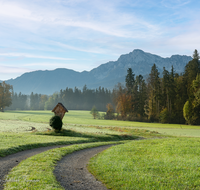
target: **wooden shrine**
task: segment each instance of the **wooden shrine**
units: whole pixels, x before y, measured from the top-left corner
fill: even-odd
[[[66,112],[68,112],[68,111],[62,103],[58,103],[54,108],[52,111],[52,113],[53,111],[55,115],[60,117],[61,119],[62,120]]]

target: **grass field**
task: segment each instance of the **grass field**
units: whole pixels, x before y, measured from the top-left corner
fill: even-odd
[[[127,121],[107,120],[103,120],[93,119],[92,114],[91,116],[90,111],[79,111],[71,110],[67,113],[66,113],[64,118],[63,119],[63,123],[68,124],[92,125],[96,125],[101,126],[101,125],[108,126],[114,126],[133,127],[154,128],[168,128],[173,129],[171,128],[184,129],[200,129],[200,126],[194,126],[175,124],[171,124],[151,123],[137,122]],[[17,120],[34,122],[41,123],[48,123],[50,118],[54,114],[50,111],[9,111],[5,112],[0,112],[0,120]]]
[[[118,190],[132,189],[137,190],[145,189],[146,190],[155,190],[160,189],[164,190],[175,189],[200,189],[200,166],[199,162],[200,148],[200,138],[169,138],[165,139],[145,140],[132,142],[110,148],[94,157],[90,160],[89,169],[97,178],[105,183],[108,188]]]
[[[49,111],[7,111],[0,114],[0,156],[4,156],[16,152],[37,147],[61,144],[78,144],[75,149],[64,149],[65,155],[72,151],[93,146],[97,146],[97,140],[100,144],[115,143],[125,143],[125,144],[113,147],[104,153],[97,156],[91,160],[89,168],[91,172],[106,183],[108,187],[116,189],[200,189],[199,178],[200,177],[198,159],[200,151],[199,145],[200,139],[195,137],[200,137],[200,127],[196,126],[150,123],[93,119],[89,111],[69,111],[65,116],[63,120],[64,124],[62,133],[56,133],[49,130],[49,120],[53,114]],[[17,177],[26,165],[25,170],[34,172],[28,173],[28,181],[35,178],[35,165],[41,165],[40,160],[42,153],[24,161],[18,166],[12,170],[8,177],[12,179]],[[47,163],[44,161],[49,172],[45,181],[44,188],[54,188],[62,189],[56,181],[52,178],[53,174],[51,173],[56,161],[60,159],[64,154],[58,149],[54,149],[56,155],[50,151],[47,155],[51,162]],[[6,189],[17,189],[21,186],[26,187],[31,185],[26,183],[16,187],[16,183],[6,183]],[[129,142],[138,137],[143,137],[148,139],[146,140]],[[175,136],[188,136],[179,138]],[[36,161],[31,165],[33,159]],[[87,144],[82,145],[79,143],[87,143]],[[111,179],[107,176],[113,176]]]
[[[50,131],[49,120],[53,114],[50,112],[34,111],[36,112],[6,112],[0,113],[0,145],[0,156],[4,156],[20,151],[34,148],[43,146],[47,146],[59,144],[70,144],[91,142],[104,141],[111,141],[128,140],[137,138],[137,136],[146,136],[150,137],[157,136],[163,136],[155,132],[151,132],[144,130],[127,130],[119,128],[109,127],[102,127],[90,125],[64,124],[62,133],[54,133]],[[70,116],[76,120],[83,120],[83,117],[80,119],[80,113],[84,113],[86,116],[86,113],[82,112],[75,112],[74,117]],[[87,112],[92,124],[93,119],[90,114]],[[36,122],[36,118],[39,122]],[[32,127],[34,129],[32,132]]]
[[[93,119],[89,111],[78,111],[70,110],[65,116],[63,120],[64,126],[67,128],[78,130],[84,130],[84,127],[88,126],[109,127],[115,127],[137,129],[142,129],[146,130],[155,131],[166,135],[183,136],[200,137],[200,126],[195,126],[175,124],[167,124],[153,123],[135,122],[125,121],[107,120],[103,120]],[[31,130],[32,127],[34,127],[39,131],[43,131],[47,130],[50,117],[54,114],[50,111],[8,111],[6,112],[0,113],[0,131],[26,132]],[[9,120],[9,125],[8,122],[3,120]],[[20,121],[24,121],[21,124]],[[23,123],[27,121],[29,123]],[[106,130],[104,128],[102,131]]]

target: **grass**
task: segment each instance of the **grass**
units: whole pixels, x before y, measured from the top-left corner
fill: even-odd
[[[11,154],[22,150],[45,146],[61,144],[76,144],[69,147],[54,149],[47,152],[36,155],[27,159],[14,168],[7,178],[6,189],[63,189],[55,179],[52,172],[55,165],[58,160],[65,155],[81,149],[99,145],[119,142],[126,140],[126,144],[113,147],[93,158],[90,163],[89,168],[91,172],[104,182],[106,183],[108,188],[123,189],[200,189],[200,170],[199,157],[200,149],[199,147],[200,139],[196,138],[169,138],[159,139],[163,137],[170,137],[170,135],[200,136],[199,126],[135,122],[108,120],[99,120],[93,119],[89,111],[69,111],[64,118],[63,132],[57,133],[49,130],[49,120],[53,114],[49,111],[8,111],[0,114],[0,156]],[[129,142],[137,137],[156,138],[148,140]],[[32,128],[37,129],[32,132]],[[86,143],[84,144],[78,144],[76,143]]]
[[[47,122],[44,122],[52,116],[52,112],[40,111],[29,111],[25,112],[19,111],[14,112],[6,112],[0,113],[0,118],[3,120],[0,120],[0,145],[1,143],[0,152],[0,157],[15,153],[19,151],[45,146],[55,145],[62,144],[69,144],[90,142],[103,141],[111,141],[128,140],[132,140],[140,136],[145,137],[162,137],[162,135],[154,131],[154,132],[144,129],[134,129],[121,127],[105,126],[88,125],[68,124],[64,124],[62,133],[55,133],[48,130],[51,128]],[[83,113],[84,116],[86,112],[80,111],[75,112],[73,117],[79,120],[80,115],[76,113]],[[37,123],[32,120],[37,117],[39,121],[44,121],[41,123]],[[35,132],[30,130],[33,128],[36,129]],[[88,119],[91,116],[88,112]],[[91,124],[94,120],[91,117]],[[30,117],[29,121],[25,121]],[[81,118],[83,121],[83,116]],[[7,119],[10,118],[10,120]]]
[[[55,133],[53,130],[40,132],[36,131],[27,133],[0,132],[0,145],[1,143],[0,152],[0,157],[4,157],[4,156],[18,152],[24,150],[36,148],[46,146],[66,144],[72,144],[92,142],[107,141],[133,140],[142,137],[146,137],[150,138],[159,137],[168,137],[157,132],[146,130],[132,129],[109,127],[87,126],[74,126],[76,127],[71,126],[71,128],[64,129],[60,132]]]
[[[83,133],[64,129],[60,132],[55,133],[54,131],[37,132],[29,133],[21,133],[17,134],[13,133],[0,133],[0,145],[1,143],[0,152],[0,157],[1,157],[18,152],[24,150],[31,149],[39,147],[54,145],[69,144],[86,143],[90,142],[109,141],[134,140],[132,139],[135,139],[139,137],[129,134],[119,134],[89,133]]]
[[[93,119],[92,114],[91,116],[90,111],[81,111],[69,110],[69,112],[65,114],[65,118],[64,116],[63,121],[65,124],[71,124],[88,125],[109,126],[133,127],[153,128],[157,128],[178,129],[200,129],[200,126],[195,126],[175,124],[171,124],[151,123],[137,122],[127,121],[107,120],[103,120]],[[0,120],[15,120],[28,121],[42,123],[48,123],[50,118],[53,114],[51,111],[8,111],[1,113],[0,114]]]
[[[24,134],[6,133],[0,133],[0,145],[1,143],[0,152],[0,157],[4,157],[4,156],[18,152],[24,150],[36,148],[41,147],[54,145],[69,144],[81,143],[90,142],[94,142],[95,140],[94,138],[78,137],[57,136],[51,136],[37,135],[22,133]]]
[[[136,141],[113,147],[99,154],[91,159],[89,165],[89,169],[97,178],[105,183],[108,189],[109,188],[117,190],[130,189],[139,190],[143,189],[148,190],[161,189],[165,190],[174,189],[200,189],[200,165],[199,161],[200,149],[200,138],[169,138],[167,139],[160,139]]]
[[[93,118],[89,111],[78,111],[70,110],[65,116],[63,120],[65,129],[72,129],[77,131],[82,131],[90,125],[99,127],[99,132],[101,127],[103,127],[102,131],[105,133],[106,128],[113,127],[127,128],[136,129],[141,129],[151,131],[156,131],[161,134],[177,136],[181,136],[200,137],[200,126],[183,125],[175,124],[167,124],[153,123],[135,122],[125,121],[107,120],[103,120],[93,119]],[[47,130],[49,121],[53,114],[51,111],[8,111],[4,112],[0,112],[0,131],[5,132],[11,131],[16,132],[25,132],[30,131],[31,127],[35,127],[39,131],[43,131]]]
[[[54,189],[63,190],[62,186],[57,182],[55,177],[53,173],[53,171],[57,161],[61,159],[62,157],[75,151],[82,150],[80,149],[90,148],[94,147],[108,144],[112,144],[114,142],[100,142],[96,143],[93,143],[77,145],[49,150],[31,157],[23,161],[17,166],[13,168],[9,174],[4,180],[6,182],[4,190],[17,189],[17,190],[34,189],[43,189],[47,190],[50,189]]]

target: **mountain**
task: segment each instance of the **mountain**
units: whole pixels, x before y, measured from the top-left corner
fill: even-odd
[[[119,82],[124,83],[128,68],[132,68],[135,75],[141,74],[145,77],[147,77],[151,70],[152,65],[155,63],[161,75],[164,67],[169,71],[171,70],[171,66],[174,65],[175,72],[180,73],[184,71],[185,65],[193,58],[190,56],[173,55],[169,58],[163,58],[157,55],[151,54],[138,49],[128,54],[121,55],[117,61],[111,61],[107,63],[103,64],[89,72],[86,71],[82,72],[77,72],[72,70],[61,68],[51,71],[47,70],[43,71],[37,71],[26,73],[15,79],[7,80],[6,83],[13,85],[14,91],[18,93],[22,91],[22,94],[31,94],[31,92],[43,94],[52,94],[57,91],[58,92],[62,89],[66,89],[66,87],[72,88],[76,87],[82,89],[85,84],[91,89],[95,89],[99,87],[99,86],[111,89]]]

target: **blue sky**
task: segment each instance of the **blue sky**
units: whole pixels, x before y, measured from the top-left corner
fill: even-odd
[[[169,57],[174,54],[187,55],[192,55],[195,48],[200,51],[200,0],[90,0],[0,0],[0,80],[5,80],[19,76],[25,72],[30,72],[36,70],[52,70],[58,68],[65,68],[72,69],[76,71],[88,71],[104,63],[117,60],[121,54],[125,54],[137,49],[141,49],[146,52],[159,55],[163,57]]]

